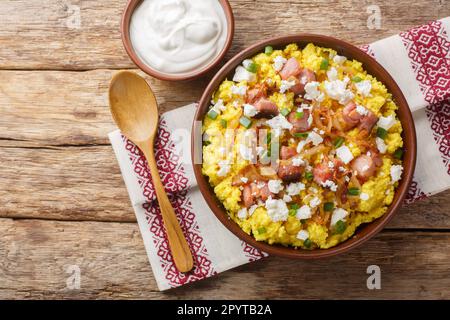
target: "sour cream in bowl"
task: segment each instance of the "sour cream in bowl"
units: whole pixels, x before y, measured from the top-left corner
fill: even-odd
[[[131,0],[124,13],[122,21],[122,36],[126,51],[135,63],[145,72],[157,78],[165,80],[182,80],[191,79],[201,75],[213,68],[223,57],[231,44],[234,31],[234,18],[227,0]]]

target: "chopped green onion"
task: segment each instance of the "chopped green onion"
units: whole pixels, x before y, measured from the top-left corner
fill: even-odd
[[[334,203],[332,202],[327,202],[325,203],[324,204],[324,211],[331,212],[329,211],[333,211],[334,207]]]
[[[240,119],[240,124],[246,128],[248,129],[251,126],[252,122],[250,119],[244,116],[243,115]]]
[[[298,119],[302,119],[304,115],[304,112],[302,111],[299,112],[298,110],[295,114],[295,117]]]
[[[334,233],[337,234],[341,234],[345,231],[347,226],[345,222],[341,220],[339,220],[335,225],[334,229]]]
[[[265,54],[268,55],[272,54],[273,51],[273,47],[271,46],[266,46],[265,49]]]
[[[257,64],[253,62],[252,62],[248,64],[246,68],[247,70],[248,71],[252,73],[256,73],[257,72],[257,68],[258,68]]]
[[[211,109],[207,114],[207,115],[210,119],[215,120],[217,118],[218,114],[214,109]]]
[[[227,120],[223,119],[220,120],[221,125],[223,128],[227,128]]]
[[[259,235],[260,234],[264,234],[266,232],[266,228],[265,227],[261,227],[257,229]]]
[[[339,148],[344,143],[345,139],[342,137],[338,137],[338,139],[337,137],[333,143],[336,148]]]
[[[356,82],[361,82],[362,80],[362,78],[358,76],[354,76],[352,79],[353,82],[358,83]]]
[[[312,242],[309,238],[307,239],[303,242],[303,244],[306,248],[310,248],[312,244]]]
[[[398,149],[393,153],[393,157],[397,159],[402,159],[403,154],[403,150],[400,148]]]
[[[329,65],[329,63],[328,59],[324,58],[323,57],[320,67],[321,70],[327,70]]]
[[[308,180],[312,180],[313,178],[313,173],[311,172],[306,172],[305,174],[305,178]]]
[[[299,209],[299,205],[296,203],[292,204],[290,207],[290,209],[294,209],[295,210]]]
[[[284,109],[281,109],[281,113],[283,116],[287,116],[290,112],[290,110],[286,108],[282,108]]]
[[[309,134],[308,132],[303,132],[301,133],[296,133],[292,134],[295,136],[293,137],[302,138],[307,138]]]
[[[383,128],[379,127],[377,129],[377,137],[382,138],[380,139],[384,139],[386,138],[388,133],[386,132],[388,131]]]
[[[207,140],[202,143],[204,144],[202,145],[207,146],[211,144],[211,141]]]
[[[360,192],[359,188],[355,188],[356,187],[352,188],[349,188],[348,190],[348,194],[354,196],[356,196],[360,194]]]
[[[296,216],[297,210],[295,209],[289,209],[289,213],[288,211],[289,216]]]

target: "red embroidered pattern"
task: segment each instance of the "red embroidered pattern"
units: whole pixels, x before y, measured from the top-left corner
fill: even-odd
[[[211,276],[217,273],[213,268],[193,211],[191,202],[188,195],[188,180],[184,174],[184,167],[178,162],[180,158],[173,152],[174,144],[170,139],[170,133],[167,129],[165,121],[162,119],[155,147],[155,156],[162,180],[176,213],[184,234],[193,253],[194,261],[194,268],[191,272],[184,274],[179,272],[176,268],[171,255],[159,207],[153,204],[156,198],[154,189],[151,180],[151,176],[145,159],[138,148],[130,141],[123,137],[127,151],[140,185],[147,200],[143,207],[146,212],[146,217],[161,266],[171,287],[175,287]]]
[[[427,24],[410,30],[410,31],[402,33],[400,35],[410,58],[412,67],[414,71],[421,90],[425,99],[429,104],[426,108],[426,114],[430,122],[434,137],[443,160],[444,165],[447,167],[447,173],[450,174],[450,101],[450,42],[441,21],[434,21]]]
[[[408,192],[404,201],[407,204],[409,204],[419,200],[425,199],[427,197],[425,193],[418,187],[418,183],[417,182],[413,180],[409,188]]]
[[[242,240],[241,245],[242,247],[245,255],[248,259],[249,262],[252,262],[268,256],[268,254],[257,249],[247,243],[243,241]]]

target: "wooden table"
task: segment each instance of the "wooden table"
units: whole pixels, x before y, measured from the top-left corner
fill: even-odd
[[[126,0],[1,0],[0,5],[0,159],[0,200],[0,298],[144,298],[148,299],[207,298],[395,298],[450,298],[450,191],[403,208],[385,230],[362,247],[342,256],[322,261],[294,261],[273,257],[223,273],[216,277],[164,293],[158,292],[144,249],[139,231],[117,163],[106,134],[115,129],[107,104],[107,87],[112,74],[118,69],[135,69],[122,47],[118,24]],[[255,41],[274,35],[298,32],[311,32],[331,35],[359,44],[369,43],[433,19],[450,15],[450,2],[443,0],[422,0],[376,1],[381,11],[381,30],[370,30],[367,26],[367,7],[372,1],[333,1],[233,0],[232,5],[236,19],[236,32],[232,48],[227,59]],[[182,83],[169,83],[147,78],[156,92],[162,110],[167,111],[198,99],[211,74],[199,80]],[[368,290],[366,268],[373,263],[381,268],[382,290]],[[79,266],[81,273],[80,289],[69,289],[66,284],[72,264]]]

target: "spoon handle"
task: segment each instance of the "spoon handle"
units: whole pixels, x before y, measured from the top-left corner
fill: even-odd
[[[168,198],[161,181],[154,154],[154,139],[152,136],[150,139],[137,143],[138,146],[144,154],[147,160],[150,170],[154,187],[161,212],[172,255],[177,269],[181,272],[189,272],[193,267],[193,258],[189,247],[180,226],[173,208]]]

